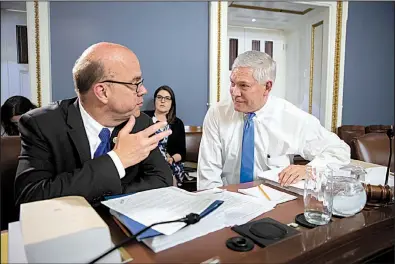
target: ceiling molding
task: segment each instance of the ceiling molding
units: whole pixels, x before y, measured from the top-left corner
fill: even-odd
[[[270,8],[259,6],[252,6],[246,5],[234,4],[234,2],[232,2],[229,6],[229,7],[236,8],[246,9],[262,11],[274,12],[281,13],[285,13],[299,15],[304,15],[313,10],[313,8],[307,8],[306,10],[302,11],[293,10],[274,8]]]

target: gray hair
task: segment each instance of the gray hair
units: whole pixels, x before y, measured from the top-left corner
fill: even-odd
[[[242,67],[250,67],[253,71],[253,76],[256,81],[260,84],[264,84],[269,81],[275,82],[276,74],[276,62],[267,54],[263,52],[257,51],[248,51],[239,55],[235,60],[232,67],[232,72],[235,68]]]

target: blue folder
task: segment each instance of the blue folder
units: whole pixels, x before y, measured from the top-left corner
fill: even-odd
[[[135,234],[146,227],[146,226],[124,215],[113,210],[110,210],[111,214],[112,214],[132,233],[130,234]],[[201,219],[202,218],[208,215],[208,214],[212,212],[220,206],[224,201],[220,200],[216,200],[200,214]],[[150,228],[142,234],[137,237],[138,242],[139,241],[143,239],[158,236],[163,234],[151,228]],[[132,194],[123,194],[119,195],[109,196],[105,197],[105,200],[108,200],[126,196]]]

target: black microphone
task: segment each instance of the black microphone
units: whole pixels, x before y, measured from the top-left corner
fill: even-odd
[[[384,186],[388,184],[388,181],[390,169],[391,164],[392,152],[392,139],[394,136],[394,132],[392,126],[391,127],[391,128],[387,130],[387,133],[386,133],[389,138],[390,146],[390,152],[389,156],[388,165],[386,173],[385,183]]]
[[[115,250],[126,245],[127,244],[131,242],[146,231],[154,226],[164,224],[180,222],[184,222],[188,225],[186,226],[194,224],[200,221],[201,217],[199,214],[191,213],[185,217],[175,220],[170,221],[166,221],[155,223],[141,230],[134,235],[126,239],[113,247],[101,255],[90,262],[88,264],[92,264],[96,262],[109,254]]]

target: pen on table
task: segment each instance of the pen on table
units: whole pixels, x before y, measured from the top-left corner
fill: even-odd
[[[265,197],[270,201],[271,201],[270,197],[268,196],[266,192],[265,192],[261,186],[262,185],[258,185],[259,190],[260,190]]]

